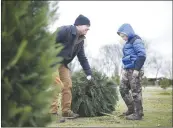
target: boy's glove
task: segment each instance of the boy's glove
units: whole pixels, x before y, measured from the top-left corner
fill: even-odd
[[[132,76],[133,77],[135,78],[139,76],[139,71],[135,70],[134,69]]]

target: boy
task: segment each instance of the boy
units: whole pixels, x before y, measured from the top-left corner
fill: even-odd
[[[127,120],[141,120],[144,115],[143,113],[142,98],[142,91],[141,80],[144,73],[142,68],[144,64],[146,58],[146,54],[145,49],[143,43],[141,39],[138,35],[136,35],[133,29],[130,24],[123,24],[119,29],[117,33],[122,39],[126,41],[126,42],[123,48],[123,56],[122,60],[124,68],[123,66],[123,68],[122,79],[120,85],[120,93],[128,109],[127,111],[122,114],[125,115]],[[131,94],[129,92],[131,89]]]

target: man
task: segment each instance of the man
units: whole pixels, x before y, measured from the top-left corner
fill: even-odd
[[[122,37],[122,39],[126,41],[126,42],[123,48],[123,55],[124,55],[122,59],[123,65],[124,67],[123,68],[122,79],[120,85],[120,93],[128,109],[127,112],[124,112],[123,115],[125,115],[127,120],[141,120],[144,115],[143,113],[142,98],[142,91],[141,80],[144,73],[143,70],[143,66],[146,58],[146,54],[145,50],[144,45],[141,39],[138,35],[136,35],[133,29],[130,24],[123,24],[119,29],[117,33],[118,33],[118,35]],[[131,89],[131,94],[129,92]]]
[[[79,116],[80,115],[73,113],[71,109],[72,95],[71,89],[72,87],[72,82],[69,69],[68,68],[68,64],[73,60],[76,55],[86,75],[88,80],[91,80],[91,77],[92,73],[87,59],[85,55],[84,48],[84,42],[85,36],[87,33],[89,29],[90,25],[90,20],[86,17],[82,15],[79,15],[75,21],[74,25],[64,26],[60,27],[57,35],[56,42],[62,44],[64,48],[62,50],[57,56],[63,57],[63,61],[62,64],[59,69],[59,73],[60,81],[62,81],[63,85],[62,92],[62,99],[61,103],[62,107],[62,116],[66,118],[75,118]],[[56,96],[51,106],[51,113],[57,113],[57,99]]]

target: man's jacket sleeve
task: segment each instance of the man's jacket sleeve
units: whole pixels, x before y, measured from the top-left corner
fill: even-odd
[[[82,47],[78,54],[77,55],[79,61],[84,71],[87,76],[90,75],[92,75],[91,69],[87,59],[85,55],[84,46],[83,44]]]

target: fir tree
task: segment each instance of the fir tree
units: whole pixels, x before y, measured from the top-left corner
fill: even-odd
[[[1,84],[2,96],[1,100],[2,124],[3,127],[19,127],[26,126],[24,127],[35,126],[45,126],[49,122],[51,118],[48,114],[48,107],[50,103],[52,95],[52,91],[53,90],[49,89],[53,81],[52,79],[52,75],[55,70],[54,68],[50,68],[50,65],[55,62],[59,62],[61,59],[56,58],[56,54],[60,52],[61,48],[58,43],[55,50],[55,33],[51,33],[47,31],[48,27],[50,23],[51,19],[55,19],[55,10],[50,11],[49,6],[49,2],[45,1],[2,1],[2,47],[1,51],[2,55],[1,76]]]
[[[101,113],[110,113],[114,111],[118,100],[118,95],[116,85],[113,81],[109,81],[105,74],[103,74],[94,69],[92,70],[94,78],[92,81],[88,81],[83,71],[75,72],[72,78],[73,83],[72,92],[73,99],[72,100],[72,110],[77,113],[81,116],[86,117],[96,116],[100,116],[104,114]]]

